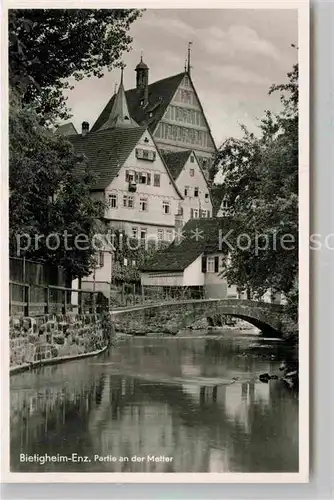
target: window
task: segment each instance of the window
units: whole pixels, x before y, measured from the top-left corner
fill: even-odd
[[[193,218],[198,218],[199,214],[199,210],[197,209],[191,209],[190,212],[190,217]]]
[[[205,193],[205,199],[208,200],[209,198],[209,193]]]
[[[194,197],[198,197],[199,195],[199,189],[200,188],[196,187],[194,189]]]
[[[192,155],[191,154],[190,159],[191,163],[194,163],[194,156]]]
[[[124,195],[123,198],[123,206],[129,208],[134,208],[134,197],[131,195]]]
[[[166,201],[163,201],[163,213],[166,214],[170,214],[170,202]]]
[[[160,174],[154,174],[154,186],[156,187],[160,187]]]
[[[207,216],[207,211],[205,210],[201,210],[200,213],[201,218],[206,218]]]
[[[126,258],[124,258],[123,263],[124,266],[126,267],[128,264],[128,259]]]
[[[173,231],[171,230],[166,230],[166,237],[167,241],[171,242],[173,239]]]
[[[140,198],[140,210],[143,211],[148,211],[148,202],[147,198]]]
[[[157,236],[159,241],[163,240],[163,237],[164,233],[163,229],[158,229]]]
[[[146,184],[147,182],[147,174],[145,173],[141,173],[140,176],[140,184]]]
[[[132,236],[133,238],[137,238],[138,236],[138,228],[136,227],[132,227]]]
[[[194,170],[192,167],[190,170],[190,176],[193,177],[194,177]]]
[[[189,195],[189,186],[185,186],[184,191],[184,195],[187,196]]]
[[[207,272],[215,272],[215,258],[213,257],[207,257]]]
[[[141,230],[140,228],[140,238],[141,240],[145,240],[147,236],[147,230],[146,228],[142,228]]]
[[[154,151],[140,148],[136,148],[136,156],[139,160],[140,159],[151,161],[154,161],[156,158],[156,152]]]
[[[223,208],[228,208],[228,204],[227,200],[223,200],[222,205]]]
[[[189,80],[188,76],[185,76],[184,79],[184,85],[185,87],[189,87]]]
[[[125,177],[126,182],[134,182],[135,178],[135,173],[132,171],[126,170]]]
[[[108,197],[108,204],[110,208],[117,208],[117,195],[115,194],[110,194]]]
[[[211,213],[208,209],[207,211],[207,217],[210,218],[211,217]]]

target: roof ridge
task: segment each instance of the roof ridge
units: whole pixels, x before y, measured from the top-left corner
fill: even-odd
[[[170,80],[185,74],[184,70],[183,72],[179,73],[176,74],[168,77],[162,78],[153,82],[148,84],[148,87],[158,84],[167,80]],[[132,88],[125,90],[125,93],[133,91],[136,91],[137,89],[136,87],[132,87]]]

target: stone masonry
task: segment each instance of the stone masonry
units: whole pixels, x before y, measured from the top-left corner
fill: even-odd
[[[108,336],[111,332],[106,331],[105,317],[100,314],[87,314],[81,315],[71,313],[64,315],[60,314],[35,317],[10,318],[10,367],[22,365],[55,358],[60,358],[64,356],[74,356],[99,350],[106,346],[108,342]]]
[[[284,306],[273,304],[254,301],[231,299],[206,299],[202,300],[194,300],[182,301],[170,303],[166,302],[161,304],[137,306],[121,310],[115,310],[111,312],[112,318],[116,332],[121,332],[140,335],[152,332],[157,332],[175,334],[179,331],[192,325],[194,322],[204,318],[210,319],[227,315],[245,320],[257,327],[266,335],[271,336],[280,336],[284,333],[282,330],[282,319],[284,315]]]

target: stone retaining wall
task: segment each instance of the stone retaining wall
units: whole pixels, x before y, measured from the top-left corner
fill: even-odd
[[[108,344],[112,331],[107,315],[99,314],[87,314],[81,315],[71,313],[64,315],[48,315],[36,317],[10,318],[10,327],[9,331],[10,345],[10,367],[18,366],[56,358],[61,358],[65,356],[75,356],[86,353],[94,352],[102,349]]]

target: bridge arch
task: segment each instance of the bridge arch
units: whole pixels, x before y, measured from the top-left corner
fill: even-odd
[[[150,332],[157,332],[161,331],[175,334],[182,329],[186,328],[199,319],[216,315],[228,315],[242,319],[250,323],[258,328],[267,336],[276,337],[281,335],[282,327],[282,315],[284,312],[284,306],[280,305],[255,301],[232,299],[205,299],[203,300],[190,300],[174,302],[169,302],[136,306],[118,309],[111,312],[115,325],[116,330],[131,333],[144,334]]]

